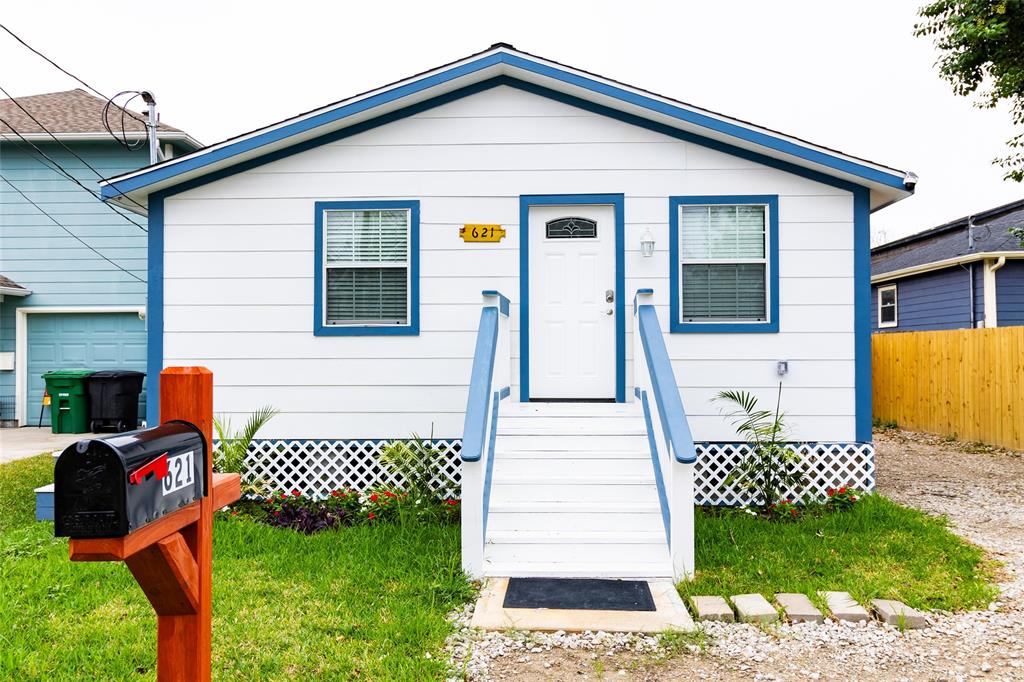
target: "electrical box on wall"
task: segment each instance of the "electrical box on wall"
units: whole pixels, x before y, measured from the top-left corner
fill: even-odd
[[[14,352],[0,352],[0,371],[14,371]]]

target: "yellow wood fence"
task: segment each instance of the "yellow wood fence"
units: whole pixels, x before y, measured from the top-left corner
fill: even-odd
[[[1024,450],[1024,326],[998,328],[874,334],[872,338],[873,410],[876,419],[895,422],[901,427],[955,437],[967,441],[979,441],[1011,449]]]

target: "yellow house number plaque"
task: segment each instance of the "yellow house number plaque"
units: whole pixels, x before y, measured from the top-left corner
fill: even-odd
[[[459,236],[466,242],[498,242],[506,236],[506,231],[501,225],[479,224],[465,224],[459,231]]]

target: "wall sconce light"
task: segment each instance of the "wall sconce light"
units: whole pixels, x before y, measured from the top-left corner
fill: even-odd
[[[649,229],[647,229],[641,238],[640,243],[641,251],[641,255],[646,258],[652,257],[654,252],[655,240]]]

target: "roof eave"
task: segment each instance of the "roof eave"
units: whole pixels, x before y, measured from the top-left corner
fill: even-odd
[[[10,296],[25,297],[31,294],[31,290],[20,287],[6,287],[0,286],[0,297],[5,295]]]
[[[169,161],[108,179],[101,183],[104,198],[111,199],[126,193],[132,201],[144,203],[149,194],[408,106],[499,75],[506,75],[690,132],[829,175],[871,190],[871,207],[873,211],[911,195],[917,176],[850,156],[610,80],[500,46],[439,69],[303,114]]]
[[[991,259],[1004,258],[1013,260],[1024,259],[1024,251],[983,251],[940,260],[876,274],[872,274],[871,279],[872,284],[900,279],[973,262]]]
[[[0,141],[18,142],[24,139],[33,142],[49,142],[55,139],[64,142],[80,142],[113,141],[109,133],[102,131],[92,132],[56,133],[23,133],[16,135],[9,133],[0,133]],[[158,138],[160,142],[176,143],[194,150],[202,149],[204,145],[200,142],[186,133],[174,131],[158,131]],[[128,132],[124,135],[128,140],[135,141],[146,139],[146,133]]]

